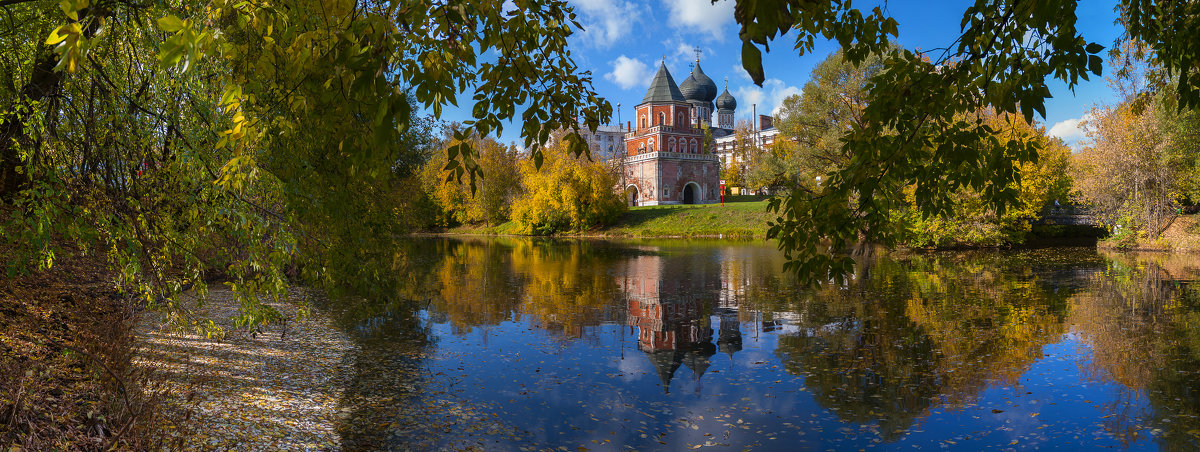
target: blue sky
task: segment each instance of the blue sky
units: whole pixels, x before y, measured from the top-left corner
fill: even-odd
[[[786,95],[800,93],[814,66],[837,48],[835,43],[818,41],[815,52],[801,57],[793,50],[794,36],[777,39],[764,57],[765,81],[762,87],[755,86],[741,67],[737,26],[733,18],[733,1],[723,0],[714,5],[710,0],[570,0],[585,29],[571,38],[570,47],[577,64],[584,70],[591,71],[595,89],[615,106],[620,103],[621,122],[630,120],[634,106],[641,101],[650,80],[663,58],[677,83],[687,77],[696,47],[701,49],[701,67],[722,89],[727,78],[729,91],[738,99],[737,119],[751,118],[751,104],[756,104],[759,114],[771,114]],[[973,2],[965,1],[891,0],[886,2],[887,12],[900,23],[897,41],[903,47],[929,49],[947,47],[957,38],[963,10]],[[1115,93],[1101,77],[1094,77],[1071,92],[1063,83],[1052,83],[1053,98],[1048,100],[1044,121],[1051,133],[1072,143],[1083,136],[1077,124],[1094,106],[1115,103]],[[1085,39],[1109,47],[1122,31],[1115,23],[1115,0],[1086,0],[1079,2],[1077,27]],[[501,141],[519,141],[519,127],[506,127]],[[467,120],[466,110],[448,112],[446,120]],[[875,3],[864,1],[856,7],[869,10]]]

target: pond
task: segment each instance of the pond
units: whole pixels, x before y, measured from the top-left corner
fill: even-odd
[[[346,449],[626,450],[720,448],[733,450],[984,449],[1059,449],[1200,450],[1200,286],[1192,284],[1197,258],[1101,254],[1090,247],[881,255],[862,260],[847,284],[802,289],[782,271],[783,257],[770,243],[702,241],[575,241],[431,238],[414,240],[394,270],[404,272],[405,288],[385,301],[342,300],[323,306],[358,343],[342,403],[345,419],[339,429]]]

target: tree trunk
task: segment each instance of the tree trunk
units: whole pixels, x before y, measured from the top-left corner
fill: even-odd
[[[30,180],[27,169],[17,170],[23,163],[19,153],[19,147],[33,143],[35,137],[25,129],[33,108],[38,103],[58,93],[61,88],[62,73],[54,70],[58,60],[57,55],[44,45],[35,60],[30,79],[20,92],[19,96],[0,126],[0,199],[6,199],[27,186]]]
[[[29,146],[36,142],[36,136],[30,131],[26,130],[27,124],[37,104],[58,95],[62,89],[63,73],[54,69],[60,60],[51,47],[43,44],[38,47],[29,81],[22,88],[14,104],[0,126],[0,200],[6,200],[28,186],[30,179],[28,168],[17,169],[28,162],[22,162],[19,151],[21,146]],[[92,38],[99,28],[100,20],[88,20],[108,15],[104,10],[92,7],[78,11],[79,22],[83,25],[82,35],[86,39]]]

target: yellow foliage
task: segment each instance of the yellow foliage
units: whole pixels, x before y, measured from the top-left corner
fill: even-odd
[[[509,219],[511,203],[519,188],[517,165],[518,159],[516,149],[504,146],[492,138],[472,137],[469,142],[479,155],[486,170],[482,178],[476,181],[473,189],[470,180],[458,180],[444,169],[448,159],[447,150],[460,142],[447,139],[440,151],[425,165],[422,171],[422,179],[426,192],[440,211],[434,225],[444,227],[460,224],[499,224]]]
[[[1090,144],[1073,156],[1071,163],[1079,198],[1094,209],[1107,224],[1123,226],[1114,230],[1114,236],[1124,236],[1123,230],[1144,230],[1152,237],[1157,236],[1171,211],[1171,205],[1177,194],[1180,180],[1177,166],[1172,163],[1169,155],[1172,138],[1155,115],[1155,105],[1148,105],[1143,112],[1136,112],[1131,104],[1126,103],[1112,108],[1092,109],[1091,118],[1085,125]]]
[[[1030,229],[1029,222],[1038,217],[1040,211],[1057,200],[1066,203],[1071,181],[1066,172],[1071,152],[1061,140],[1049,137],[1043,127],[1029,123],[1017,115],[998,115],[989,109],[977,114],[983,124],[995,131],[991,136],[1001,143],[1009,143],[1010,150],[1016,144],[1034,144],[1040,149],[1037,161],[1020,164],[1015,168],[1019,177],[1015,185],[1019,204],[1011,206],[999,216],[978,190],[963,186],[950,196],[956,209],[951,217],[915,218],[913,209],[901,209],[896,216],[911,222],[909,243],[919,246],[943,246],[961,244],[995,246],[1010,243],[1020,243]],[[910,205],[916,205],[915,185],[906,188],[906,196]]]
[[[520,165],[523,194],[513,205],[512,218],[519,226],[522,233],[544,235],[572,230],[580,231],[615,222],[627,209],[620,196],[614,191],[617,181],[616,173],[602,163],[570,155],[563,143],[544,150],[542,167],[538,169],[533,161],[526,159]]]

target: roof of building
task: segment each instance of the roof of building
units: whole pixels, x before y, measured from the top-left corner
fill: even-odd
[[[697,100],[703,97],[704,93],[704,88],[699,86],[696,82],[695,78],[690,74],[679,86],[680,91],[686,100],[690,101]]]
[[[737,105],[736,99],[728,92],[727,85],[726,87],[719,97],[716,98],[716,108],[722,110],[736,110]]]
[[[667,69],[666,70],[665,63],[661,63],[659,68],[645,96],[642,101],[642,104],[653,102],[686,102],[686,100]]]
[[[712,102],[717,95],[717,88],[714,81],[705,74],[701,68],[698,59],[692,69],[689,79],[694,79],[697,88],[703,88],[703,92],[697,90],[696,97],[690,97],[684,96],[687,100],[691,101]]]

